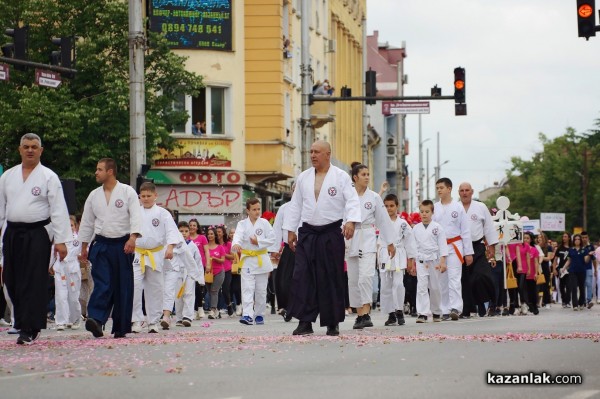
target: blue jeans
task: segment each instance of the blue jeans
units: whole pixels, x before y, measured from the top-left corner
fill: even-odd
[[[586,303],[588,303],[592,301],[593,293],[593,281],[594,277],[593,273],[593,269],[587,269],[586,272],[585,287],[586,285]]]

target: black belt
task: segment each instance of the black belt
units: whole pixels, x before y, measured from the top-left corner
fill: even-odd
[[[30,223],[22,222],[15,222],[7,221],[7,227],[9,228],[24,229],[33,229],[45,226],[51,222],[51,221],[50,217],[45,220]]]

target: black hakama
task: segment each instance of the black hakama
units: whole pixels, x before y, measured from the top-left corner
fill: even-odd
[[[488,261],[486,255],[486,249],[485,244],[481,241],[473,242],[473,248],[474,252],[473,259],[473,263],[469,266],[463,266],[463,274],[462,279],[463,291],[464,313],[468,314],[472,309],[473,305],[483,306],[483,303],[488,301],[492,304],[496,303],[496,293],[492,273],[491,266]]]
[[[3,239],[3,281],[13,304],[15,323],[13,327],[27,333],[34,333],[46,328],[48,296],[48,273],[52,244],[45,226],[50,223],[50,219],[33,223],[18,223],[8,222]]]
[[[295,267],[295,253],[290,249],[288,244],[285,242],[278,265],[275,277],[275,291],[277,299],[278,308],[287,310],[289,303],[290,290],[292,283],[293,275]]]
[[[314,226],[304,223],[300,228],[295,257],[295,266],[290,293],[288,314],[302,322],[315,322],[320,313],[320,326],[332,326],[344,321],[345,316],[344,297],[344,263],[345,247],[344,240],[341,230],[341,220],[322,226]]]

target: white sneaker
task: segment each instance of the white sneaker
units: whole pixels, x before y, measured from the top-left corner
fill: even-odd
[[[140,333],[142,330],[141,322],[137,321],[136,322],[132,322],[131,329],[132,333]]]
[[[80,319],[75,322],[76,323],[71,324],[71,328],[72,330],[76,330],[80,329],[81,323],[80,324]]]
[[[59,324],[57,325],[56,326],[56,330],[59,331],[64,331],[65,329],[65,325]]]
[[[150,323],[148,332],[151,333],[158,333],[159,331],[158,326],[155,324],[151,324]]]
[[[7,333],[12,335],[19,334],[20,332],[20,330],[13,327],[11,327],[7,332]]]
[[[11,326],[11,324],[2,318],[0,320],[0,327],[7,327]]]
[[[521,307],[521,314],[523,315],[527,315],[528,313],[528,306],[526,304],[522,304]]]
[[[199,308],[198,313],[197,311],[198,315],[198,318],[201,319],[205,317],[206,317],[206,316],[205,312],[203,308]]]
[[[175,324],[175,326],[181,327],[185,326],[183,324],[183,321],[181,320],[177,320]]]
[[[208,319],[216,319],[217,317],[217,312],[212,310],[211,309],[208,313]]]
[[[236,309],[235,314],[237,316],[241,316],[242,314],[242,306],[240,305],[238,305]]]

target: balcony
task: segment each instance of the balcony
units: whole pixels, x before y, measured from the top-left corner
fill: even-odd
[[[333,102],[319,101],[314,103],[311,107],[311,123],[314,129],[324,126],[326,123],[335,121],[335,103]]]

